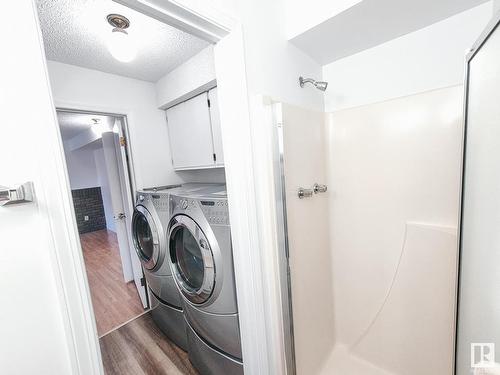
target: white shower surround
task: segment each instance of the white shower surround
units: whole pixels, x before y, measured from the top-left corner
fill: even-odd
[[[329,114],[329,184],[331,189],[330,210],[330,227],[334,297],[335,343],[346,346],[356,355],[394,374],[421,374],[424,367],[426,374],[451,374],[453,352],[454,295],[456,275],[456,228],[458,220],[462,126],[462,86],[457,86]],[[424,223],[418,228],[422,236],[405,236],[415,231],[415,225],[408,222]],[[413,267],[404,267],[411,258]]]
[[[285,137],[287,129],[292,132],[289,149],[296,152],[285,159],[286,174],[292,281],[292,290],[298,373],[357,375],[451,375],[453,363],[457,242],[456,231],[458,218],[462,135],[463,78],[463,56],[489,22],[492,6],[490,2],[413,33],[323,67],[323,79],[331,83],[325,97],[325,120],[318,119],[318,113],[285,106]],[[327,173],[329,192],[319,199],[299,201],[293,194],[298,185],[306,185],[323,176],[323,169]],[[323,275],[326,263],[330,266],[330,275]],[[324,138],[323,147],[318,147],[318,136]],[[325,217],[324,200],[329,206]],[[306,151],[297,154],[299,145]],[[330,228],[323,233],[325,221]],[[302,267],[308,260],[313,266]]]
[[[462,86],[457,86],[328,114],[324,114],[284,105],[285,164],[294,322],[298,373],[329,374],[335,371],[344,375],[420,375],[424,373],[431,375],[452,374],[457,244],[456,231],[458,215],[462,129]],[[297,186],[307,187],[314,182],[323,183],[326,178],[329,189],[327,194],[299,200],[296,195]]]

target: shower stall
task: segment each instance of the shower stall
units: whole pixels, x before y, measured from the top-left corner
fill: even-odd
[[[492,25],[468,61],[467,128],[462,224],[460,229],[461,198],[464,134],[464,86],[453,86],[330,113],[319,112],[283,103],[272,103],[274,163],[282,289],[289,373],[305,374],[374,375],[463,375],[472,373],[470,344],[496,342],[500,320],[500,238],[498,234],[500,195],[500,38]],[[457,335],[457,296],[460,269],[460,298]],[[462,232],[460,267],[458,246]]]

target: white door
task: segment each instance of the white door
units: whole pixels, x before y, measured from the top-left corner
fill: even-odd
[[[0,303],[2,307],[0,313],[0,366],[2,374],[69,374],[73,373],[88,374],[103,373],[96,336],[90,337],[89,333],[95,326],[76,227],[72,208],[70,191],[54,105],[52,101],[34,3],[26,0],[3,3],[0,13],[0,43],[2,50],[0,62],[0,111],[2,118],[0,125],[0,185],[9,187],[29,181],[34,183],[35,199],[33,203],[14,204],[0,207]],[[15,15],[24,15],[21,24]]]
[[[124,217],[124,208],[119,171],[119,165],[115,148],[115,133],[109,131],[102,133],[102,141],[108,184],[110,192],[111,202],[115,224],[115,228],[118,241],[123,275],[125,282],[133,281],[133,275],[130,254]]]
[[[166,111],[170,142],[173,166],[177,169],[184,169],[214,167],[214,162],[213,149],[209,110],[207,93],[206,92],[177,105],[171,108]]]
[[[132,217],[134,209],[133,195],[134,187],[131,186],[132,182],[129,173],[129,169],[126,140],[124,132],[124,119],[117,119],[117,125],[115,135],[115,149],[118,162],[118,167],[120,180],[121,194],[123,201],[123,212],[125,216],[122,221],[125,225],[127,248],[130,255],[133,278],[144,308],[147,308],[147,294],[142,266],[134,247],[132,235]]]
[[[215,87],[208,92],[208,96],[210,104],[210,115],[212,132],[213,140],[213,144],[215,157],[215,166],[224,166],[224,159],[222,143],[222,139],[220,119],[219,106],[218,98],[217,93],[217,88]]]

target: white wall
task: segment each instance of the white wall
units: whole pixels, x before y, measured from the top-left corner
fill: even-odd
[[[130,137],[131,150],[134,166],[137,188],[148,187],[182,182],[180,178],[175,174],[171,165],[171,160],[166,123],[164,112],[158,109],[156,103],[156,91],[153,83],[138,80],[55,62],[49,60],[48,65],[53,96],[57,106],[115,113],[127,115]]]
[[[93,148],[89,147],[80,148],[76,150],[72,151],[64,143],[65,151],[65,155],[70,182],[70,186],[72,190],[94,187],[100,186],[99,178],[97,174]]]
[[[158,186],[188,182],[225,182],[225,177],[223,169],[202,171],[193,171],[189,173],[175,172],[172,167],[165,112],[157,107],[156,87],[154,83],[129,78],[52,61],[48,61],[49,74],[53,93],[56,106],[74,109],[80,109],[114,113],[127,115],[131,149],[137,188]],[[168,91],[169,95],[181,92],[183,87],[179,84],[175,91]],[[204,73],[201,77],[208,77]]]
[[[276,0],[272,1],[260,0],[210,0],[205,2],[207,8],[213,7],[233,17],[240,22],[243,30],[248,91],[250,96],[263,95],[268,95],[278,100],[292,104],[300,105],[310,109],[323,110],[323,94],[317,90],[311,89],[301,89],[298,84],[299,75],[321,78],[321,66],[289,42],[286,37],[285,10],[287,5],[286,0]],[[179,3],[198,8],[200,2],[196,0],[178,0]],[[328,4],[325,0],[322,4]]]
[[[303,89],[298,86],[298,76],[309,76],[317,78],[321,78],[321,67],[309,57],[287,41],[285,29],[285,19],[284,14],[285,4],[284,0],[269,1],[263,0],[248,1],[244,0],[236,0],[232,10],[236,15],[242,24],[245,47],[245,57],[248,91],[250,96],[263,95],[268,95],[277,100],[306,107],[312,109],[323,110],[323,95],[320,91],[309,88]],[[221,0],[212,0],[213,3],[219,3]]]
[[[464,62],[466,50],[470,48],[491,18],[492,4],[489,2],[428,27],[359,53],[332,63],[323,67],[323,79],[330,83],[325,95],[325,110],[328,112],[376,102],[438,88],[463,84]]]
[[[215,86],[216,82],[214,55],[213,46],[209,46],[164,76],[156,83],[157,101],[157,106],[163,108],[168,107],[194,96]]]
[[[210,4],[224,9],[242,22],[245,40],[248,84],[249,94],[258,93],[271,96],[278,100],[308,108],[330,111],[371,103],[442,87],[446,87],[462,83],[465,52],[472,44],[491,18],[492,2],[487,3],[420,30],[371,49],[327,65],[318,70],[318,64],[287,41],[287,30],[307,28],[309,24],[316,23],[356,4],[357,0],[303,2],[298,0],[280,0],[271,2],[260,0],[250,2],[242,0],[211,0]],[[325,102],[322,108],[323,94],[316,90],[301,90],[296,84],[297,75],[321,77],[331,83],[324,97]],[[188,5],[194,0],[181,0]]]

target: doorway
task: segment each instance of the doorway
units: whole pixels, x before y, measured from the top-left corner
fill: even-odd
[[[141,266],[133,247],[131,239],[130,224],[133,208],[133,185],[130,160],[126,140],[126,116],[65,109],[58,109],[57,114],[73,201],[74,216],[79,235],[96,322],[98,335],[100,337],[143,313],[148,306]]]

